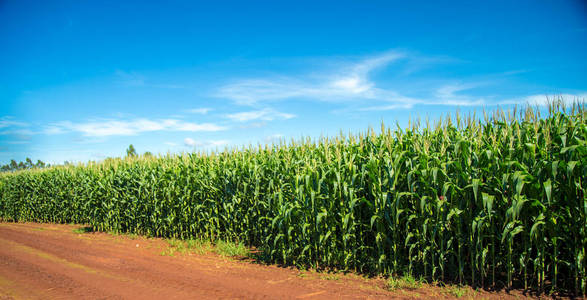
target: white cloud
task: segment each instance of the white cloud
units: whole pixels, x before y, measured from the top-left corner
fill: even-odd
[[[247,79],[238,81],[238,82],[221,87],[216,96],[221,98],[225,98],[233,101],[238,104],[245,105],[252,105],[258,102],[281,100],[300,96],[317,93],[317,91],[313,91],[314,88],[306,84],[298,82],[294,79],[286,78],[281,79],[272,80],[256,79]]]
[[[142,74],[133,71],[129,72],[121,70],[115,70],[115,79],[117,83],[123,86],[128,87],[146,87],[166,89],[178,89],[185,88],[185,86],[179,84],[167,83],[155,83],[148,79]]]
[[[224,146],[229,144],[231,143],[227,140],[215,140],[211,141],[206,142],[211,146]]]
[[[285,120],[290,119],[295,117],[295,115],[287,113],[279,112],[268,108],[262,109],[264,110],[250,111],[231,114],[226,115],[227,118],[238,122],[243,122],[255,120],[271,121],[277,119]]]
[[[228,99],[242,105],[253,105],[260,102],[275,101],[293,98],[304,98],[322,101],[331,101],[335,102],[361,99],[394,100],[387,98],[388,94],[396,94],[378,88],[369,78],[369,74],[376,69],[384,67],[393,62],[405,57],[404,53],[394,52],[389,52],[381,55],[365,59],[357,63],[344,65],[337,70],[333,70],[318,79],[313,79],[308,76],[297,78],[288,77],[272,78],[261,78],[243,79],[221,87],[214,96]]]
[[[455,97],[455,93],[472,88],[473,86],[469,85],[457,84],[450,84],[452,85],[448,85],[442,86],[436,90],[436,96],[439,98],[443,99],[447,99]]]
[[[187,146],[195,147],[196,145],[196,141],[191,138],[190,139],[189,137],[184,139],[184,144]]]
[[[306,75],[294,77],[251,78],[239,80],[221,87],[217,92],[215,96],[228,99],[240,105],[257,105],[261,103],[291,99],[307,99],[316,101],[337,102],[354,102],[361,101],[362,107],[357,110],[364,111],[402,109],[410,108],[417,104],[428,105],[483,105],[485,99],[472,97],[458,93],[475,87],[479,84],[446,84],[435,89],[434,86],[426,88],[434,91],[429,96],[416,98],[404,95],[396,90],[380,87],[371,77],[374,70],[385,68],[396,61],[405,60],[411,64],[417,62],[433,64],[438,62],[434,59],[419,57],[400,52],[391,51],[380,55],[366,58],[354,63],[341,62],[333,69],[324,71],[322,76]],[[251,113],[234,116],[233,117],[253,118],[256,114]],[[402,74],[401,68],[395,73]]]
[[[587,102],[587,92],[581,92],[576,94],[569,94],[567,93],[550,96],[546,94],[540,94],[530,95],[525,97],[515,98],[504,100],[498,103],[505,105],[511,104],[515,104],[526,105],[526,104],[533,105],[545,106],[552,101],[561,101],[567,105],[571,105],[575,102]]]
[[[194,123],[173,119],[152,120],[144,119],[126,120],[107,120],[93,121],[82,123],[74,123],[67,121],[60,122],[51,124],[46,127],[44,131],[47,134],[60,134],[68,132],[78,132],[85,136],[98,137],[122,135],[134,135],[146,132],[167,131],[188,131],[192,132],[205,131],[220,131],[227,128],[211,123]]]
[[[0,131],[0,135],[14,135],[25,136],[29,136],[34,134],[34,132],[28,129],[10,129],[6,130]]]
[[[190,109],[186,110],[186,112],[196,114],[206,114],[212,110],[211,108],[197,108],[193,109]]]
[[[55,123],[45,126],[43,133],[51,135],[62,134],[67,132],[66,127],[61,124],[65,122],[61,122],[59,123]]]
[[[486,101],[482,98],[476,98],[468,95],[460,94],[460,92],[472,89],[481,85],[479,84],[471,84],[473,83],[466,84],[458,83],[456,84],[450,84],[444,85],[438,88],[435,93],[436,99],[432,101],[425,102],[425,104],[452,105],[462,106],[466,106],[483,105]]]
[[[280,140],[284,137],[282,134],[273,134],[265,137],[265,142],[267,143],[276,142]]]
[[[0,117],[0,135],[7,135],[14,136],[20,139],[30,139],[30,136],[36,133],[26,127],[30,127],[30,124],[24,122],[16,121],[10,116]]]
[[[7,141],[4,143],[9,144],[16,145],[25,144],[29,144],[30,142],[29,138],[24,140],[19,140]]]
[[[7,116],[0,118],[0,128],[15,127],[25,127],[29,126],[29,124],[24,122],[15,121],[14,122],[13,117]]]
[[[217,140],[201,141],[197,141],[191,138],[187,137],[184,140],[184,145],[189,147],[196,148],[196,147],[201,148],[209,148],[225,146],[229,144],[229,141],[225,140]]]
[[[465,84],[461,83],[451,83],[442,85],[436,88],[431,96],[420,98],[414,98],[403,96],[390,90],[375,90],[375,93],[384,94],[386,99],[393,99],[382,105],[369,106],[359,109],[362,111],[380,111],[402,109],[409,109],[416,105],[436,105],[459,106],[477,106],[485,104],[486,100],[481,97],[476,97],[462,93],[461,92],[481,86],[481,83],[469,83]]]
[[[239,128],[244,129],[248,129],[261,128],[267,125],[267,123],[263,121],[259,122],[252,122],[245,124],[239,126]]]
[[[393,104],[385,105],[375,106],[365,107],[358,110],[362,111],[383,111],[401,109],[408,109],[412,108],[414,104],[410,101],[410,102],[402,104]]]
[[[373,83],[366,82],[357,76],[351,76],[353,77],[343,78],[336,80],[331,83],[331,87],[337,89],[353,94],[359,94],[367,91],[373,87]]]

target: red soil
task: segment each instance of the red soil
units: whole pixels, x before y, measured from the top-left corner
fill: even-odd
[[[197,255],[176,253],[172,256],[161,255],[169,246],[164,240],[112,235],[104,233],[74,233],[75,229],[82,226],[28,223],[24,224],[0,223],[0,299],[22,298],[45,299],[88,299],[105,298],[128,299],[217,299],[221,298],[258,299],[344,299],[348,298],[371,299],[387,298],[402,299],[453,297],[446,289],[426,285],[422,288],[414,290],[399,290],[392,292],[385,290],[385,281],[379,278],[369,279],[356,275],[331,274],[262,265],[212,254]],[[519,298],[524,296],[519,294],[477,292],[469,290],[464,298]]]

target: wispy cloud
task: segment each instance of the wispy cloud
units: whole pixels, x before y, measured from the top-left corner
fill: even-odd
[[[516,75],[526,73],[531,71],[526,69],[521,69],[519,70],[513,70],[502,72],[501,75],[507,76],[512,75]]]
[[[13,144],[26,144],[31,142],[32,137],[35,133],[33,131],[27,128],[9,126],[4,128],[0,127],[0,136],[7,136],[0,139],[0,143]],[[28,125],[22,125],[27,127]],[[8,140],[9,137],[12,140]],[[16,125],[19,126],[21,125]]]
[[[508,99],[499,102],[498,104],[507,105],[513,104],[526,105],[524,104],[544,106],[553,101],[559,101],[559,100],[568,105],[572,104],[575,102],[583,102],[583,103],[587,101],[587,92],[578,92],[580,93],[573,94],[565,93],[556,95],[538,94],[531,95],[523,97]]]
[[[8,144],[17,145],[24,144],[28,144],[30,143],[30,139],[27,139],[23,140],[17,140],[7,141],[4,143]],[[0,150],[1,152],[1,148]]]
[[[405,109],[409,109],[413,107],[414,103],[410,102],[407,103],[399,104],[391,104],[385,105],[371,106],[365,107],[358,109],[361,111],[385,111],[390,110]]]
[[[252,122],[240,125],[239,128],[244,129],[248,129],[261,128],[266,126],[267,124],[267,122],[263,121],[259,122]]]
[[[479,106],[487,103],[486,99],[482,97],[478,97],[463,93],[463,92],[488,84],[485,82],[478,82],[474,83],[446,83],[435,88],[429,96],[418,98],[407,97],[389,90],[376,90],[375,92],[386,97],[380,97],[387,99],[394,99],[390,101],[383,101],[383,104],[365,106],[359,109],[361,111],[381,111],[401,109],[409,109],[416,105],[434,105],[457,106]]]
[[[265,137],[265,142],[268,143],[276,142],[280,140],[284,137],[282,134],[273,134]]]
[[[27,129],[9,129],[5,130],[1,130],[0,132],[0,135],[9,135],[28,136],[32,135],[35,133],[31,130]]]
[[[15,121],[13,117],[9,116],[5,116],[0,118],[0,128],[15,127],[25,127],[29,126],[29,124],[24,122]]]
[[[217,140],[201,141],[197,141],[191,138],[188,137],[184,139],[184,145],[189,147],[198,148],[205,148],[218,147],[225,146],[229,144],[229,141],[225,140]]]
[[[269,108],[267,108],[260,110],[243,112],[231,114],[226,115],[227,118],[238,122],[244,122],[256,120],[270,121],[278,119],[283,120],[294,118],[296,116],[293,114],[279,112]]]
[[[190,109],[186,110],[187,113],[200,114],[206,114],[211,111],[212,111],[212,108],[193,108],[195,109]]]
[[[116,70],[115,75],[115,81],[119,84],[123,86],[130,87],[147,87],[167,89],[177,89],[184,88],[184,86],[179,84],[161,83],[155,83],[151,80],[147,80],[146,76],[142,74],[135,72],[129,72],[121,70]]]
[[[194,147],[196,145],[196,141],[193,139],[188,137],[184,139],[184,143],[187,147],[188,146]]]
[[[70,132],[78,132],[85,136],[94,137],[98,137],[128,135],[134,135],[147,132],[166,131],[187,131],[191,132],[206,131],[220,131],[227,128],[211,123],[197,123],[187,122],[175,119],[152,120],[144,119],[126,120],[107,120],[93,121],[82,123],[74,123],[69,121],[65,121],[51,124],[45,128],[45,134],[60,134]]]
[[[481,105],[486,101],[482,98],[477,98],[467,95],[460,94],[460,92],[472,89],[477,87],[481,84],[463,84],[460,83],[456,84],[452,84],[444,85],[437,89],[435,93],[435,101],[429,101],[427,104],[454,105],[465,106]]]
[[[9,136],[15,140],[10,141],[6,141],[4,137],[2,138],[4,143],[13,144],[22,144],[29,143],[32,137],[36,133],[29,129],[30,125],[29,123],[14,120],[13,116],[5,116],[0,118],[0,136]]]
[[[415,97],[404,95],[400,91],[389,88],[384,88],[374,80],[372,75],[375,70],[388,68],[398,61],[407,61],[412,69],[415,64],[422,68],[424,63],[435,64],[439,63],[438,59],[414,56],[406,52],[390,51],[379,55],[368,57],[353,63],[341,62],[335,67],[321,72],[325,75],[317,77],[313,75],[304,75],[296,77],[248,78],[239,80],[221,87],[214,96],[228,99],[240,105],[260,105],[267,102],[291,99],[304,99],[316,101],[339,102],[350,104],[361,103],[362,107],[357,110],[367,111],[411,108],[415,105],[480,105],[484,103],[485,99],[468,96],[460,92],[474,88],[476,84],[450,83],[444,82],[440,86],[428,87],[430,94],[424,97]],[[399,67],[395,71],[398,75],[406,72]],[[449,58],[444,58],[439,62],[450,62]]]
[[[400,86],[394,80],[401,77],[404,83],[407,75],[433,65],[451,63],[470,63],[447,57],[425,57],[406,51],[389,51],[382,54],[353,60],[339,58],[337,63],[321,63],[314,60],[308,60],[308,68],[311,72],[295,76],[275,74],[270,77],[252,77],[238,79],[217,89],[213,96],[230,100],[235,104],[257,107],[265,107],[272,102],[288,100],[304,100],[337,103],[339,107],[331,111],[337,113],[346,113],[360,111],[380,111],[402,109],[410,109],[417,105],[474,106],[506,104],[523,104],[527,103],[543,105],[549,101],[546,95],[537,94],[523,95],[509,99],[490,90],[487,86],[504,84],[505,78],[532,71],[525,69],[517,69],[489,74],[478,74],[473,77],[432,79],[414,76],[414,81],[407,87]],[[267,120],[269,115],[262,110],[234,114],[226,116],[234,121]],[[586,98],[587,93],[581,92],[575,94],[567,93],[556,96],[567,103]],[[374,76],[375,71],[385,69],[387,73],[384,80]]]
[[[346,101],[354,99],[371,99],[392,100],[397,93],[377,88],[374,82],[369,78],[369,74],[373,71],[405,57],[404,53],[392,51],[380,55],[364,59],[352,64],[347,64],[335,70],[326,71],[324,76],[317,79],[310,76],[267,78],[256,78],[242,79],[221,87],[214,96],[227,99],[241,105],[253,105],[262,102],[276,101],[295,98],[312,99],[322,101]]]

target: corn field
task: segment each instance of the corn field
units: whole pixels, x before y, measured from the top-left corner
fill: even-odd
[[[548,292],[563,291],[585,295],[587,284],[587,199],[585,195],[587,172],[587,112],[584,104],[578,103],[568,108],[557,102],[550,104],[548,115],[542,118],[538,109],[529,107],[518,111],[493,111],[481,117],[456,115],[431,124],[416,122],[403,129],[392,130],[383,126],[380,134],[370,130],[363,134],[313,140],[309,139],[214,153],[197,153],[107,160],[103,162],[0,174],[0,217],[5,221],[24,221],[89,224],[97,230],[143,234],[149,236],[238,241],[259,249],[268,260],[275,263],[318,268],[332,268],[383,275],[408,274],[434,280],[467,284],[477,287],[514,287]]]

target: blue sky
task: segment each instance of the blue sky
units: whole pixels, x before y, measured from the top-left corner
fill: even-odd
[[[410,118],[435,118],[458,109],[462,112],[527,103],[543,103],[547,96],[560,96],[569,101],[587,98],[587,6],[584,1],[450,1],[352,1],[32,1],[0,1],[0,163],[29,158],[51,162],[100,160],[110,156],[122,156],[131,142],[139,152],[161,153],[221,149],[309,136],[315,138],[365,130],[370,126],[377,128],[380,123],[405,125]]]

